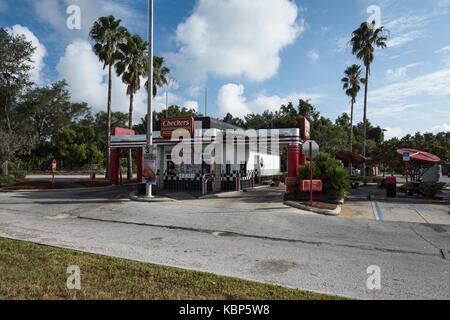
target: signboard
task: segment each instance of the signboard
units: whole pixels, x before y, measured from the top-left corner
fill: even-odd
[[[305,142],[302,147],[302,154],[306,156],[308,160],[312,160],[316,158],[319,153],[320,148],[319,147],[319,146],[315,141],[309,140]],[[312,151],[312,159],[310,159],[311,153],[311,149]]]
[[[52,172],[55,173],[56,171],[57,164],[55,159],[54,161],[53,159],[52,166]]]
[[[156,165],[156,156],[153,151],[153,147],[149,146],[147,146],[143,148],[143,164],[142,183],[145,184],[150,184],[155,185],[156,183],[156,176],[157,172]]]
[[[196,174],[189,174],[179,173],[181,174],[177,174],[177,177],[180,179],[191,179],[191,180],[196,178]]]
[[[300,128],[300,137],[305,140],[309,140],[311,138],[310,129],[310,123],[308,119],[304,117],[301,119]]]
[[[114,136],[131,136],[135,135],[135,131],[130,129],[126,129],[117,127],[117,128],[114,129]]]
[[[300,184],[301,191],[305,191],[304,192],[308,191],[321,192],[322,190],[322,181],[320,180],[312,180],[312,191],[311,188],[311,181],[309,180],[301,180],[301,186]]]
[[[410,161],[410,152],[403,152],[403,160],[406,161]]]
[[[194,133],[194,118],[191,118],[188,117],[184,118],[178,118],[166,119],[162,119],[161,124],[161,136],[167,138],[171,138],[173,133],[177,130],[187,130],[191,135],[191,137]]]

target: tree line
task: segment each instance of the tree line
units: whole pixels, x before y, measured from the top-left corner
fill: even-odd
[[[19,168],[30,170],[48,170],[53,157],[63,163],[66,169],[78,169],[92,166],[109,169],[110,137],[113,127],[127,127],[135,130],[137,134],[146,134],[146,118],[134,125],[133,118],[134,95],[143,86],[148,88],[148,83],[141,84],[147,78],[148,44],[137,35],[132,35],[112,16],[99,18],[91,29],[90,36],[94,43],[94,51],[109,71],[108,100],[105,111],[94,114],[85,102],[71,103],[68,85],[64,79],[41,87],[36,86],[31,80],[32,58],[35,48],[22,36],[13,36],[0,27],[0,162],[3,174],[7,174],[8,162],[14,161]],[[243,119],[227,114],[223,121],[248,129],[294,128],[299,127],[301,117],[307,117],[311,122],[311,132],[313,139],[319,143],[321,150],[332,155],[341,150],[351,150],[363,154],[379,163],[399,160],[396,150],[403,147],[416,148],[436,154],[444,161],[450,162],[450,132],[417,134],[385,141],[383,129],[370,123],[366,115],[368,77],[375,47],[382,47],[385,40],[383,28],[376,29],[365,23],[352,34],[353,52],[364,61],[367,76],[362,78],[362,66],[352,65],[345,72],[341,82],[352,106],[350,115],[344,113],[334,121],[323,116],[309,100],[301,100],[283,105],[276,111],[266,111],[261,114],[248,114]],[[127,94],[130,98],[129,113],[111,111],[111,80],[114,71],[127,86]],[[164,65],[164,58],[154,56],[154,71],[153,96],[157,96],[157,90],[170,82],[170,69]],[[155,131],[162,119],[166,117],[202,116],[195,111],[174,105],[165,110],[153,114]],[[365,85],[364,120],[354,125],[353,108],[362,85]],[[128,170],[130,175],[132,169],[131,152],[128,152]]]

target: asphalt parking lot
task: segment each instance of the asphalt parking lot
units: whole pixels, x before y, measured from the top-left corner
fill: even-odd
[[[94,189],[29,192],[0,192],[0,237],[8,238],[134,260],[209,272],[295,288],[365,299],[449,299],[449,262],[441,252],[449,252],[449,225],[383,221],[329,217],[304,212],[284,205],[279,197],[282,189],[268,188],[237,194],[232,193],[209,199],[192,199],[163,203],[142,203],[129,201],[128,196],[134,186]],[[378,291],[368,290],[366,286],[368,266],[378,265],[382,271],[383,287]]]
[[[341,216],[349,218],[365,219],[381,221],[387,221],[408,222],[428,224],[437,224],[450,225],[450,205],[440,204],[425,204],[403,203],[376,201],[352,201],[344,203]]]

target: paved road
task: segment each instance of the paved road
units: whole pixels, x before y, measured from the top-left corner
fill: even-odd
[[[0,236],[142,261],[210,272],[315,291],[367,299],[450,299],[450,261],[443,258],[441,249],[450,250],[450,227],[445,225],[371,221],[362,219],[345,219],[303,214],[281,204],[276,191],[249,193],[238,197],[153,204],[125,201],[126,189],[107,188],[103,193],[87,191],[21,193],[0,193]],[[380,266],[382,288],[378,291],[369,291],[366,286],[368,266]]]

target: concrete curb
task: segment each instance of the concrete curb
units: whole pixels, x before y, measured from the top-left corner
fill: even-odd
[[[107,186],[103,187],[96,187],[88,188],[90,187],[78,188],[74,188],[54,189],[49,189],[29,190],[25,189],[17,190],[4,190],[0,189],[0,193],[35,193],[40,192],[45,193],[43,192],[62,193],[73,192],[88,191],[109,190],[115,188],[119,186]]]
[[[446,200],[436,200],[418,199],[414,199],[392,198],[388,198],[372,196],[367,196],[369,197],[349,197],[345,199],[346,201],[351,202],[356,202],[373,201],[375,200],[380,202],[397,203],[422,204],[442,204],[446,205],[450,204],[450,201]]]
[[[335,210],[331,210],[314,208],[307,206],[291,201],[285,201],[284,204],[301,210],[308,211],[324,215],[333,216],[338,216],[341,212],[341,206],[340,208],[339,204]]]
[[[269,186],[259,186],[252,188],[248,188],[241,190],[243,191],[238,191],[224,192],[212,194],[201,196],[197,199],[217,199],[224,198],[228,196],[236,196],[241,195],[246,192],[253,190],[265,189],[267,188],[268,189],[271,187]]]
[[[156,203],[161,202],[173,202],[178,201],[173,199],[165,197],[159,197],[147,198],[143,196],[137,196],[135,191],[130,194],[130,200],[138,202]]]

